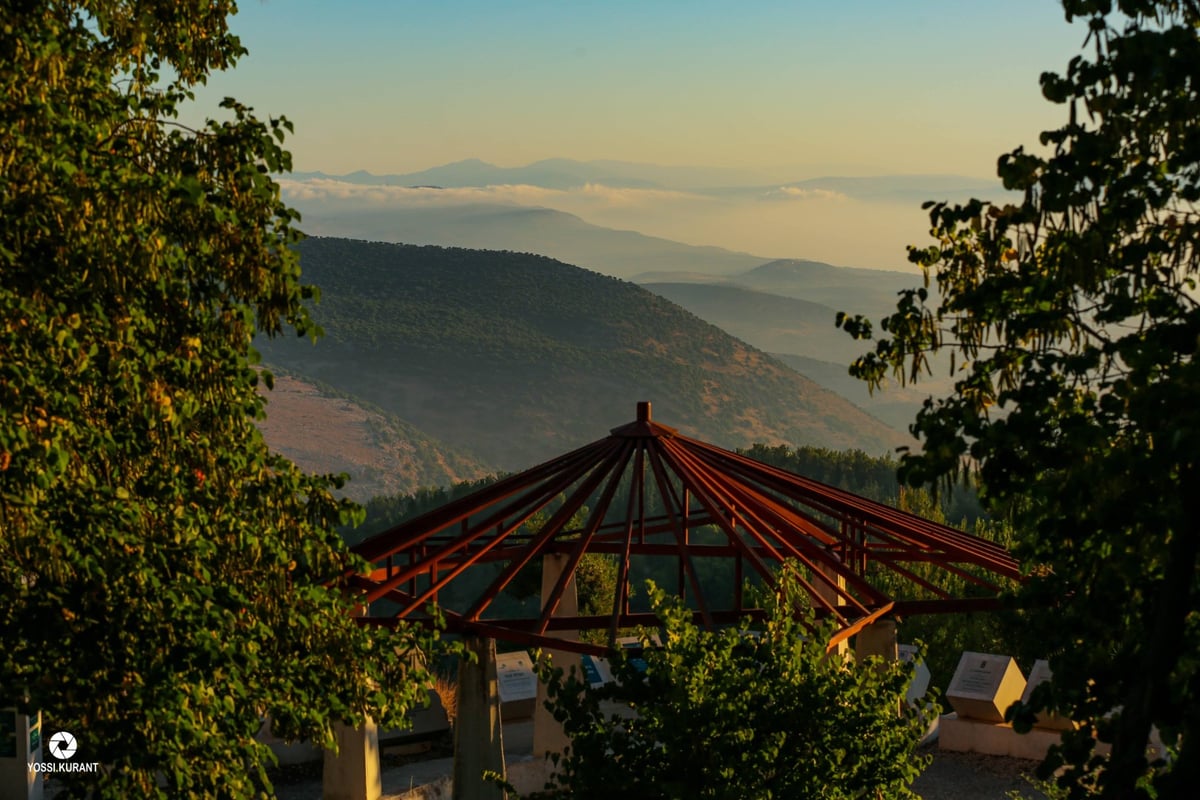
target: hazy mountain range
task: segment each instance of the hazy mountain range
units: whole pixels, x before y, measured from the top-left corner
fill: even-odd
[[[483,203],[442,207],[409,207],[380,210],[360,210],[338,214],[308,213],[303,219],[309,233],[387,242],[461,247],[535,253],[625,279],[644,272],[694,269],[724,275],[749,270],[763,263],[764,258],[714,247],[696,247],[631,231],[614,230],[589,224],[575,215],[549,209]]]
[[[883,269],[908,270],[905,246],[928,240],[928,213],[920,208],[924,201],[962,202],[972,197],[999,199],[1005,194],[996,180],[952,175],[806,176],[777,171],[666,166],[606,161],[543,160],[525,166],[503,167],[472,159],[405,174],[377,175],[363,171],[342,175],[311,172],[280,176],[285,199],[303,212],[306,226],[318,234],[457,246],[528,250],[622,276],[653,269],[693,269],[679,259],[670,264],[621,264],[619,248],[601,262],[574,240],[586,234],[559,231],[541,241],[528,227],[589,225],[676,243],[718,247],[736,254],[752,254],[760,262],[782,258],[802,258]],[[517,230],[507,231],[504,216],[518,210],[551,210],[573,215],[572,222],[517,221]],[[748,270],[749,265],[699,266],[704,271]]]
[[[557,158],[541,160],[520,167],[501,167],[476,159],[468,159],[410,173],[377,175],[365,170],[337,176],[320,172],[299,172],[290,174],[296,180],[325,179],[363,185],[449,188],[482,187],[497,185],[524,185],[563,190],[594,184],[619,188],[672,189],[715,194],[758,193],[783,187],[801,190],[835,192],[858,199],[921,202],[932,197],[960,201],[972,196],[1001,194],[1002,189],[997,180],[954,175],[825,176],[798,180],[787,176],[772,176],[769,170],[655,165],[606,160],[581,161]]]
[[[401,176],[293,174],[283,186],[289,201],[300,201],[307,232],[328,237],[302,245],[303,280],[320,285],[325,299],[315,312],[329,334],[320,346],[278,341],[263,345],[269,360],[290,376],[273,398],[266,434],[275,446],[311,470],[350,472],[355,498],[474,478],[498,469],[518,469],[595,438],[628,418],[637,399],[654,400],[658,419],[728,447],[764,442],[862,448],[874,454],[912,441],[904,431],[926,397],[949,389],[947,378],[871,393],[848,373],[848,364],[872,345],[852,340],[833,325],[839,310],[878,319],[894,310],[898,292],[921,284],[920,276],[909,272],[842,267],[809,258],[774,258],[607,227],[537,203],[583,197],[593,209],[621,208],[639,223],[663,207],[779,209],[785,205],[805,214],[854,199],[855,208],[881,208],[929,195],[989,189],[993,182],[947,176],[812,179],[764,188],[761,172],[551,159],[508,169],[472,159]],[[386,243],[454,247],[388,247]],[[595,273],[631,280],[643,289]]]
[[[359,398],[481,468],[521,469],[604,435],[608,429],[631,420],[637,400],[654,401],[656,418],[687,433],[731,448],[763,443],[863,449],[876,455],[905,442],[905,436],[771,357],[639,286],[541,257],[503,252],[392,245],[337,239],[310,239],[300,245],[305,280],[321,288],[322,300],[313,313],[327,335],[316,347],[301,339],[260,341],[265,360]]]

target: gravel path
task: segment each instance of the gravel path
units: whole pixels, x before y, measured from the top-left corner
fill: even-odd
[[[1032,800],[1044,800],[1045,795],[1035,789],[1031,782],[1038,762],[1012,758],[939,750],[936,746],[922,751],[933,753],[933,761],[927,770],[913,783],[912,788],[924,800],[1006,800],[1015,792],[1015,796]]]

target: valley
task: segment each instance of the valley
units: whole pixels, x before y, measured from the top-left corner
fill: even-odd
[[[636,400],[653,400],[658,418],[688,434],[731,448],[755,443],[857,448],[877,456],[905,442],[904,435],[772,357],[639,286],[541,257],[523,254],[313,238],[301,243],[303,278],[322,290],[313,315],[327,335],[315,346],[304,340],[264,340],[257,343],[267,362],[367,402],[483,467],[507,470],[524,468],[604,435],[608,428],[630,421]]]

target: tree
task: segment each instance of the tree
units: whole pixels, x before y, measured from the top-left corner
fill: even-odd
[[[747,799],[778,797],[854,798],[866,796],[915,797],[907,787],[928,760],[913,754],[927,727],[929,711],[903,704],[911,673],[909,664],[872,659],[860,665],[825,652],[831,630],[795,616],[795,586],[775,598],[765,629],[758,634],[732,629],[705,633],[692,622],[692,612],[649,582],[652,605],[664,626],[662,648],[654,647],[648,633],[642,633],[643,665],[627,658],[614,662],[618,683],[588,690],[583,678],[542,662],[539,676],[548,682],[549,703],[572,741],[544,797],[603,798]],[[613,709],[612,702],[631,707],[637,716]]]
[[[951,352],[955,394],[923,408],[912,427],[923,448],[902,458],[901,476],[912,485],[974,472],[992,511],[1012,514],[1029,577],[1019,599],[1043,610],[1029,616],[1049,650],[1055,681],[1035,696],[1034,707],[1054,707],[1085,724],[1043,766],[1070,765],[1058,780],[1075,798],[1097,790],[1104,797],[1191,796],[1200,774],[1200,388],[1200,306],[1197,302],[1200,178],[1200,8],[1194,1],[1065,0],[1066,17],[1087,21],[1085,54],[1072,59],[1064,75],[1046,73],[1040,81],[1047,100],[1066,106],[1067,123],[1041,135],[1044,156],[1018,149],[999,159],[998,173],[1007,188],[1024,193],[1020,203],[928,204],[935,243],[909,252],[938,288],[936,308],[926,287],[902,293],[896,312],[881,323],[886,336],[851,371],[876,385],[890,371],[913,381],[930,368],[930,354]],[[1144,753],[1152,726],[1157,726],[1174,759],[1149,765]],[[839,324],[858,337],[870,337],[869,321],[839,315]],[[1112,744],[1111,757],[1096,756],[1091,733]],[[1028,726],[1032,708],[1011,711],[1019,726]]]
[[[295,221],[269,174],[290,168],[283,118],[263,122],[232,99],[222,103],[228,118],[191,131],[177,123],[177,110],[211,71],[229,67],[245,51],[227,29],[232,0],[182,4],[173,0],[62,2],[17,1],[0,5],[0,704],[42,710],[51,723],[79,737],[79,759],[104,765],[99,775],[79,775],[72,791],[105,797],[262,796],[271,790],[263,769],[270,754],[253,740],[265,713],[283,735],[331,744],[331,720],[360,721],[365,713],[395,725],[420,693],[423,674],[409,659],[425,637],[360,628],[351,618],[352,604],[331,582],[354,565],[332,527],[358,513],[331,495],[337,480],[307,476],[268,450],[254,424],[264,409],[251,339],[255,334],[315,333],[302,306],[309,293],[299,282]]]

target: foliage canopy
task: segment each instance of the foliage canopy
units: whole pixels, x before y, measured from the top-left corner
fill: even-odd
[[[294,221],[268,174],[289,168],[284,119],[260,120],[233,99],[223,102],[227,119],[192,131],[176,123],[177,110],[211,71],[230,67],[244,50],[227,29],[230,2],[17,2],[0,5],[0,704],[42,710],[51,722],[78,735],[81,759],[104,763],[103,773],[73,790],[106,797],[259,796],[270,790],[263,768],[270,754],[253,739],[266,713],[282,735],[329,743],[331,719],[359,720],[364,713],[397,724],[418,695],[420,672],[409,667],[409,649],[422,641],[358,627],[341,592],[325,585],[351,564],[334,527],[357,512],[331,495],[335,480],[307,476],[267,450],[253,422],[264,410],[251,340],[256,333],[315,332],[302,305]]]
[[[736,800],[777,797],[852,798],[865,796],[915,797],[907,787],[928,761],[913,755],[933,712],[903,704],[911,676],[911,665],[872,658],[859,665],[824,650],[832,629],[795,617],[795,586],[775,598],[765,629],[757,633],[732,629],[707,633],[692,623],[692,612],[649,582],[651,604],[664,626],[661,649],[643,631],[641,659],[625,658],[614,663],[617,682],[592,691],[579,678],[542,661],[539,676],[548,682],[549,703],[572,740],[547,791],[536,797],[607,798],[616,796],[681,800],[697,798]]]
[[[1043,74],[1043,95],[1067,108],[1067,123],[1040,136],[1045,155],[1017,149],[999,159],[999,176],[1024,199],[1008,204],[931,205],[933,245],[910,249],[910,258],[936,281],[940,302],[932,308],[926,288],[904,292],[874,351],[856,362],[852,371],[876,384],[890,371],[913,380],[930,367],[930,353],[950,351],[958,360],[955,395],[924,407],[913,426],[924,450],[904,456],[901,473],[914,486],[958,473],[967,465],[977,472],[990,507],[1012,513],[1031,575],[1022,597],[1048,609],[1029,618],[1050,652],[1054,684],[1035,696],[1034,707],[1053,706],[1085,724],[1045,766],[1070,765],[1059,781],[1077,797],[1096,791],[1107,797],[1190,796],[1200,776],[1200,494],[1200,310],[1196,290],[1200,236],[1200,5],[1166,0],[1064,0],[1067,18],[1087,21],[1086,54],[1072,58],[1065,74]],[[1143,751],[1154,725],[1176,757],[1152,773]],[[860,338],[871,335],[869,322],[839,316],[839,324]],[[1113,747],[1111,758],[1094,755],[1091,727]],[[1029,725],[1030,709],[1017,710],[1017,724]]]

